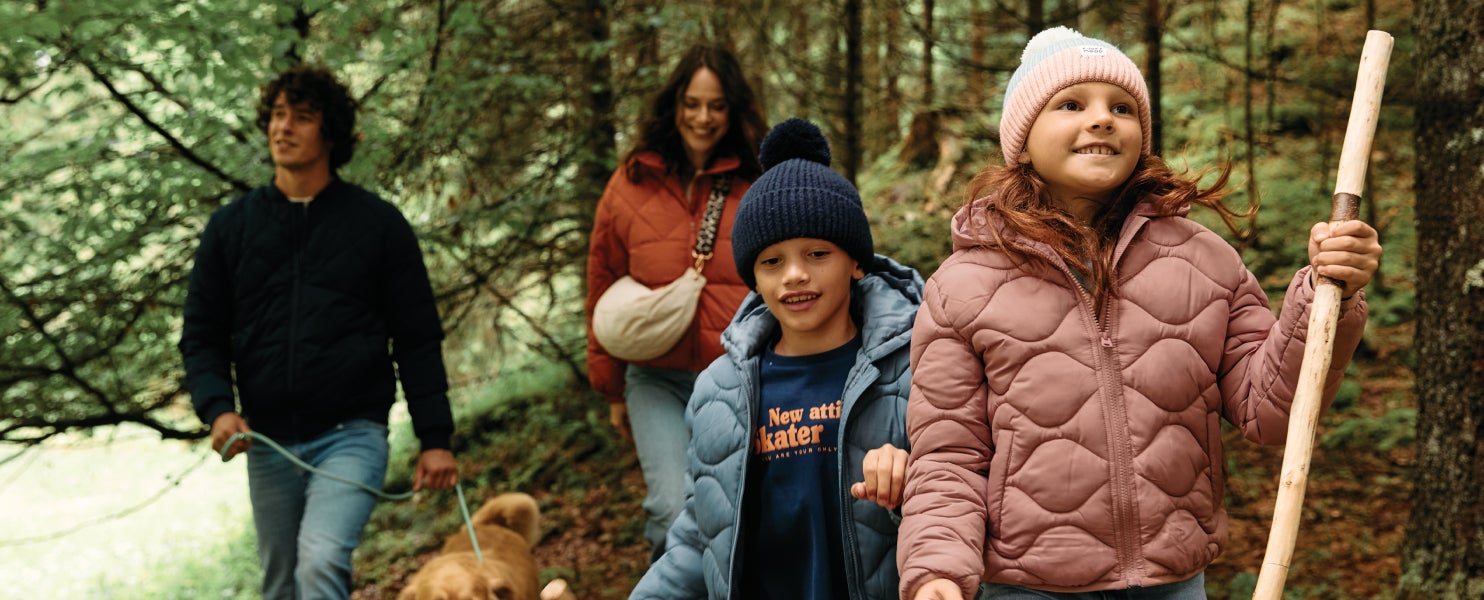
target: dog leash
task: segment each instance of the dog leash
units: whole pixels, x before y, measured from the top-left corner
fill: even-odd
[[[398,494],[389,494],[379,489],[373,488],[362,483],[331,474],[310,465],[299,458],[268,437],[255,431],[247,431],[233,434],[222,447],[220,454],[223,462],[229,460],[228,451],[241,439],[248,438],[262,442],[302,469],[320,476],[361,489],[382,500],[391,501],[403,501],[413,497],[415,492],[411,491]],[[477,560],[482,563],[482,555],[460,483],[456,482],[455,487],[461,512],[467,528]]]

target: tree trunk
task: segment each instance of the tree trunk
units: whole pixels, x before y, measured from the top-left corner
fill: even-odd
[[[935,0],[923,0],[923,30],[922,39],[923,51],[921,67],[922,89],[921,110],[930,110],[935,101],[934,74],[934,42],[936,34],[934,27],[934,18]]]
[[[884,53],[882,71],[883,100],[881,104],[882,113],[881,118],[885,127],[882,132],[882,142],[880,147],[883,151],[895,145],[900,140],[900,121],[904,103],[899,80],[902,74],[901,63],[902,54],[899,36],[901,35],[901,11],[892,7],[882,10],[885,29],[883,47]]]
[[[845,94],[842,111],[844,135],[842,158],[842,165],[845,178],[854,185],[861,163],[861,120],[860,116],[862,67],[862,37],[861,0],[845,0],[844,10],[845,14]]]
[[[1144,39],[1147,54],[1146,58],[1145,75],[1150,96],[1150,108],[1152,120],[1151,129],[1151,154],[1162,155],[1162,123],[1161,112],[1162,83],[1161,72],[1163,19],[1161,8],[1162,0],[1146,0],[1144,15]]]
[[[971,28],[971,35],[967,42],[970,46],[970,63],[966,77],[966,104],[969,111],[974,112],[984,111],[988,101],[988,63],[986,41],[990,35],[990,16],[980,0],[970,0],[969,5]]]
[[[1417,96],[1415,150],[1416,160],[1415,183],[1418,245],[1417,272],[1416,386],[1418,406],[1417,438],[1418,458],[1399,589],[1399,598],[1478,598],[1484,587],[1484,344],[1484,258],[1484,171],[1484,143],[1479,132],[1484,131],[1484,78],[1484,9],[1474,0],[1418,0],[1415,9],[1417,88],[1428,92]]]
[[[812,92],[818,80],[808,61],[813,54],[811,41],[815,37],[810,30],[811,23],[808,10],[795,10],[794,15],[792,37],[793,42],[802,46],[801,51],[794,55],[796,64],[792,65],[795,72],[799,73],[799,80],[790,89],[796,105],[796,116],[809,118],[813,107]]]
[[[595,52],[583,66],[583,101],[587,121],[579,144],[583,149],[578,158],[579,179],[576,191],[579,202],[590,204],[592,209],[581,214],[591,214],[595,211],[598,199],[614,166],[616,127],[614,122],[612,68],[611,59],[608,52]],[[582,13],[585,26],[582,33],[587,38],[581,41],[594,47],[606,46],[611,36],[607,0],[584,0]]]
[[[1245,152],[1249,206],[1260,202],[1260,180],[1257,176],[1257,156],[1255,134],[1254,106],[1252,74],[1254,70],[1254,33],[1256,22],[1256,13],[1255,0],[1247,0],[1245,14],[1244,69],[1243,78],[1243,117],[1244,121],[1242,132]],[[1248,234],[1244,238],[1244,244],[1250,247],[1258,245],[1260,241],[1257,215],[1255,211],[1249,218]]]
[[[881,95],[884,63],[881,50],[885,43],[884,28],[885,22],[878,2],[862,4],[862,46],[861,59],[862,79],[860,90],[863,96],[860,105],[862,125],[861,143],[862,147],[862,165],[868,165],[888,147],[881,132],[887,128],[882,118],[884,101]]]

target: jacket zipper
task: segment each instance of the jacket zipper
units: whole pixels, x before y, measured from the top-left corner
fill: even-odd
[[[753,436],[757,427],[757,407],[760,401],[759,391],[756,384],[760,381],[760,359],[753,358],[750,367],[752,377],[744,383],[747,399],[746,406],[748,425],[744,438],[744,455],[741,464],[742,471],[738,486],[737,505],[734,511],[732,548],[728,568],[728,599],[739,599],[740,574],[738,570],[738,559],[743,531],[741,522],[745,506],[745,493],[747,488],[748,470],[753,450]]]
[[[863,597],[864,591],[856,588],[855,582],[862,581],[860,559],[855,541],[853,511],[853,499],[849,492],[850,483],[845,475],[849,472],[846,463],[846,441],[849,420],[856,402],[863,398],[864,390],[853,394],[853,400],[846,402],[847,393],[842,393],[840,422],[837,443],[837,476],[838,482],[840,526],[844,541],[847,594],[850,599],[855,600]],[[860,369],[853,367],[844,388],[844,392],[850,392],[859,377]],[[875,366],[868,362],[866,366]],[[871,384],[868,380],[866,388]]]
[[[1112,454],[1110,480],[1112,499],[1111,513],[1113,521],[1117,561],[1126,582],[1135,584],[1134,570],[1142,572],[1142,554],[1136,525],[1137,517],[1133,496],[1132,449],[1128,429],[1127,413],[1116,355],[1116,344],[1112,337],[1113,302],[1108,298],[1101,315],[1097,314],[1095,299],[1060,258],[1040,253],[1065,274],[1083,300],[1084,314],[1092,319],[1097,340],[1095,350],[1100,397],[1105,418],[1105,434]],[[1109,273],[1110,278],[1116,274],[1117,257],[1114,258],[1115,273]]]
[[[294,391],[297,366],[296,352],[297,346],[297,335],[300,300],[302,285],[302,256],[306,242],[309,204],[304,202],[302,209],[293,218],[294,240],[291,297],[291,312],[289,318],[289,326],[287,384],[290,392]]]

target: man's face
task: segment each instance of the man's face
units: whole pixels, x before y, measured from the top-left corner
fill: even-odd
[[[322,169],[329,172],[330,145],[324,139],[322,133],[322,113],[312,108],[306,103],[290,104],[286,94],[281,92],[272,107],[268,129],[271,158],[279,170],[298,171]]]

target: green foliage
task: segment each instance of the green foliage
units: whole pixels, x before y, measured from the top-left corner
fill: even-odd
[[[1416,431],[1417,409],[1410,407],[1397,407],[1378,415],[1370,416],[1363,415],[1350,417],[1341,421],[1321,438],[1320,443],[1325,448],[1349,447],[1354,448],[1372,448],[1377,451],[1384,452],[1400,447],[1410,447],[1416,442]]]
[[[1257,575],[1254,573],[1244,572],[1238,574],[1229,581],[1221,589],[1225,592],[1223,597],[1232,598],[1252,598],[1257,582]],[[1208,593],[1214,596],[1221,596],[1211,590],[1217,584],[1208,581],[1207,587]]]

